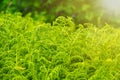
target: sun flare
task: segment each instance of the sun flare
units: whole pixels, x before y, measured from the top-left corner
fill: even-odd
[[[108,11],[115,12],[116,13],[120,13],[120,0],[103,0],[103,7]]]

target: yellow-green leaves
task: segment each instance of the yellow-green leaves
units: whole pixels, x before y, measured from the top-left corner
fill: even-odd
[[[57,18],[53,23],[52,25],[49,23],[44,23],[39,21],[35,21],[28,16],[24,17],[21,17],[20,14],[0,14],[0,68],[0,79],[5,80],[38,80],[119,80],[120,78],[120,72],[119,74],[120,65],[119,60],[120,62],[120,29],[118,28],[114,28],[107,24],[104,26],[100,28],[94,27],[96,26],[90,23],[80,24],[79,24],[77,28],[75,30],[75,25],[71,18],[69,17],[66,18],[62,16]]]

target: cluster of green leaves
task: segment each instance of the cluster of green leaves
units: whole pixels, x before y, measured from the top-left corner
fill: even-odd
[[[54,24],[39,22],[41,21],[35,21],[28,16],[24,17],[21,17],[21,14],[2,14],[1,12],[0,17],[0,79],[3,80],[119,80],[120,78],[120,65],[119,61],[120,57],[120,29],[116,29],[107,24],[102,28],[98,28],[96,27],[92,24],[87,23],[83,25],[79,24],[77,29],[75,29],[75,25],[69,17],[65,18],[66,17],[59,17],[52,23]]]

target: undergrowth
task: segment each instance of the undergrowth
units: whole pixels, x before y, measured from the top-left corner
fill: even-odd
[[[44,23],[40,21],[35,21],[28,16],[22,18],[20,14],[2,14],[1,12],[0,17],[0,79],[3,80],[119,80],[120,78],[120,61],[119,63],[120,57],[120,29],[118,29],[114,28],[107,24],[101,28],[97,28],[95,25],[88,23],[84,25],[80,24],[79,24],[77,29],[75,29],[75,25],[69,17],[65,18],[66,17],[60,17],[56,19],[53,23],[53,24],[48,23]]]

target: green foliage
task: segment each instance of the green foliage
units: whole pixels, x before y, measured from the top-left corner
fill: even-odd
[[[119,80],[120,78],[120,71],[119,73],[120,65],[119,61],[120,57],[120,29],[118,28],[119,29],[114,28],[107,24],[104,27],[100,28],[95,27],[93,24],[87,23],[83,25],[78,25],[78,29],[72,30],[75,26],[74,22],[71,21],[71,18],[59,17],[54,21],[52,25],[49,23],[44,23],[40,21],[35,21],[31,18],[29,16],[23,17],[22,18],[20,13],[12,14],[5,14],[1,13],[0,16],[0,79],[3,80]]]
[[[102,6],[101,1],[104,1],[102,0],[94,0],[96,1],[90,0],[0,0],[0,11],[15,13],[16,12],[21,12],[23,16],[30,13],[33,18],[37,20],[38,19],[48,22],[52,22],[56,17],[61,16],[68,16],[72,17],[77,24],[82,23],[89,22],[98,25],[98,28],[106,24],[104,23],[108,23],[112,25],[118,26],[120,24],[119,15],[116,16],[115,12],[107,12]]]

